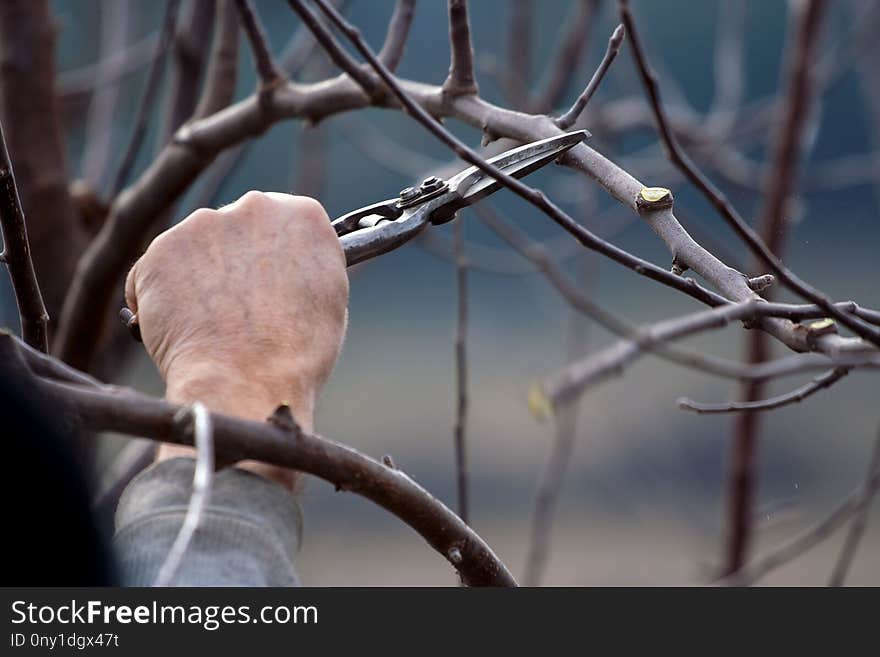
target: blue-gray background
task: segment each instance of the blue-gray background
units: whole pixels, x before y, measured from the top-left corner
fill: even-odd
[[[731,431],[730,418],[693,416],[675,408],[679,395],[706,401],[730,399],[736,386],[647,358],[584,399],[577,444],[554,533],[554,548],[546,581],[558,584],[699,583],[718,561],[722,547],[726,457]],[[324,434],[377,456],[389,452],[402,469],[454,506],[452,431],[454,416],[454,282],[451,262],[413,244],[361,269],[352,279],[349,335],[339,365],[322,399],[317,427]],[[585,331],[589,351],[609,343],[612,337],[587,323],[578,324],[553,289],[536,275],[513,276],[474,271],[470,276],[470,413],[468,425],[473,524],[517,574],[523,567],[534,487],[552,435],[530,416],[525,399],[529,384],[563,366],[572,330]],[[799,405],[763,416],[758,547],[767,548],[821,517],[862,478],[877,423],[876,377],[859,374]],[[444,563],[410,529],[363,501],[315,480],[304,493],[308,530],[300,567],[306,584],[450,584],[454,582]],[[789,265],[836,297],[880,307],[876,282],[877,202],[870,184],[813,193],[806,187],[789,241]],[[405,160],[396,172],[364,154],[352,131],[367,132],[441,163],[454,158],[411,119],[396,111],[368,110],[326,120],[318,127],[327,145],[327,176],[319,196],[331,216],[392,195],[424,173]],[[714,0],[634,1],[634,11],[665,88],[678,87],[696,112],[705,112],[712,103],[718,7]],[[624,212],[603,212],[614,203],[586,178],[555,167],[530,179],[620,245],[663,265],[669,254],[649,230]],[[819,131],[810,154],[810,165],[875,149],[878,129],[864,109],[862,78],[852,69],[821,97]],[[691,301],[609,263],[569,259],[568,267],[608,307],[634,320],[649,321],[697,308]],[[217,202],[227,202],[249,189],[290,191],[309,162],[298,156],[303,124],[291,121],[279,124],[258,140],[241,168],[224,187]],[[765,97],[776,89],[786,34],[786,2],[761,0],[746,3],[745,102]],[[445,1],[420,0],[400,75],[439,84],[449,67]],[[508,1],[471,0],[473,39],[480,60],[480,89],[489,101],[507,102],[489,71],[506,67]],[[630,170],[645,183],[672,186],[686,226],[724,246],[737,265],[749,259],[718,218],[667,169],[637,157]],[[55,0],[60,29],[59,69],[74,69],[95,60],[98,48],[98,1]],[[530,89],[538,90],[569,11],[569,1],[535,2]],[[822,583],[830,572],[841,534],[766,580],[783,583]],[[605,2],[590,32],[591,41],[565,102],[572,102],[598,62],[615,22],[614,3]],[[626,45],[593,102],[596,108],[625,97],[641,98]],[[535,236],[561,246],[560,231],[534,209],[502,192],[493,197],[500,209]],[[380,45],[393,2],[352,0],[347,13],[374,46]],[[255,3],[277,52],[299,23],[282,0],[261,0]],[[596,133],[594,143],[613,159],[626,163],[629,153],[657,154],[653,133],[648,128],[611,141]],[[862,3],[832,3],[823,54],[854,30]],[[139,74],[126,81],[114,131],[121,155],[144,79]],[[693,340],[692,345],[734,358],[741,354],[744,332],[734,327]],[[880,534],[870,530],[850,581],[880,584],[876,554]],[[159,25],[164,2],[137,2],[136,36],[147,34]],[[143,359],[126,373],[126,381],[160,394],[162,385]],[[759,204],[759,193],[728,185],[731,199],[751,218]],[[467,213],[467,239],[473,244],[501,248]],[[256,82],[244,42],[239,97],[251,92]],[[69,127],[70,165],[75,171],[81,155],[81,128]],[[477,130],[450,121],[448,126],[474,144],[480,138]],[[746,146],[748,156],[762,159],[768,133]],[[880,66],[867,46],[858,61]],[[5,323],[17,322],[6,294]],[[776,392],[800,383],[789,380],[773,387]],[[471,255],[478,263],[487,253],[476,248]],[[436,230],[444,240],[452,233],[448,226]],[[154,153],[150,144],[140,166]]]

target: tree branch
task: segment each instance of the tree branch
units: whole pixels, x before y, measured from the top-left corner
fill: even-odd
[[[379,59],[392,71],[396,70],[403,56],[414,14],[415,0],[398,0],[388,26],[384,43],[378,55]]]
[[[587,248],[594,250],[641,274],[677,289],[708,303],[724,303],[724,299],[710,293],[687,281],[600,239],[569,216],[547,198],[545,194],[526,185],[491,164],[442,127],[434,118],[401,87],[399,83],[369,48],[356,28],[352,26],[324,0],[315,0],[319,7],[330,19],[353,43],[409,114],[449,147],[460,157],[496,180],[519,196],[540,209]]]
[[[473,63],[474,55],[471,40],[467,0],[448,0],[449,26],[449,34],[451,57],[449,73],[442,86],[443,92],[450,96],[473,95],[478,93],[478,86],[475,77]]]
[[[598,6],[597,0],[574,0],[569,14],[566,18],[560,45],[554,56],[554,61],[549,65],[545,75],[547,81],[539,98],[532,101],[531,108],[534,113],[548,113],[556,108],[562,101],[581,62],[582,57],[590,42],[590,31]]]
[[[454,253],[456,292],[456,321],[454,337],[456,380],[456,409],[455,422],[453,431],[458,501],[458,512],[464,523],[469,521],[468,469],[467,465],[466,428],[468,405],[467,331],[468,319],[468,263],[464,248],[464,227],[463,218],[459,217],[454,222]]]
[[[221,11],[224,3],[213,0],[194,0],[190,6],[190,11],[183,23],[175,31],[171,47],[173,63],[159,131],[158,149],[163,147],[182,124],[193,116],[199,98],[199,91],[205,71],[205,63],[216,21],[215,17],[216,9]]]
[[[860,356],[855,352],[843,352],[838,359],[831,359],[823,355],[803,353],[757,364],[743,364],[712,356],[671,351],[663,343],[710,329],[722,328],[732,321],[754,319],[773,314],[775,303],[747,301],[723,306],[663,321],[640,329],[629,339],[623,340],[597,354],[570,365],[545,380],[541,388],[546,405],[551,406],[579,394],[610,375],[622,373],[624,366],[640,356],[644,350],[658,351],[671,361],[722,377],[743,380],[763,380],[834,367],[877,366],[880,362],[880,357],[875,350],[865,349]]]
[[[805,3],[791,4],[793,39],[786,63],[787,89],[779,108],[781,116],[780,126],[771,146],[771,163],[764,182],[765,191],[758,222],[758,229],[766,249],[776,258],[782,258],[787,230],[788,207],[794,188],[796,173],[802,155],[805,127],[815,88],[810,72],[817,44],[824,4],[823,0],[810,0]],[[736,418],[729,475],[728,536],[726,574],[733,573],[745,563],[752,533],[753,502],[757,476],[757,445],[759,430],[759,416],[747,411]],[[768,359],[770,347],[763,333],[756,332],[747,337],[747,358],[749,362],[757,363]],[[763,382],[753,381],[743,385],[742,398],[746,404],[760,400],[765,395]],[[753,268],[761,265],[759,256],[753,260]],[[772,299],[772,289],[766,296]]]
[[[120,165],[115,176],[111,191],[113,197],[117,196],[126,184],[146,134],[149,121],[149,114],[155,104],[164,68],[165,60],[173,38],[179,6],[179,0],[167,0],[161,35],[156,47],[156,54],[151,62],[146,85],[139,104],[131,136]]]
[[[184,126],[137,182],[117,199],[99,235],[81,259],[61,319],[56,347],[64,359],[81,367],[88,367],[96,348],[93,337],[97,332],[97,309],[106,308],[113,294],[115,282],[138,254],[139,243],[154,217],[175,200],[219,152],[263,132],[279,119],[296,117],[315,122],[329,115],[373,105],[400,108],[396,98],[384,93],[377,101],[366,97],[359,86],[345,76],[312,84],[285,83],[273,91],[271,103],[261,102],[255,94],[216,114]],[[676,219],[670,208],[638,214],[664,241],[671,252],[725,295],[712,294],[654,265],[610,245],[598,244],[587,230],[578,240],[638,273],[660,281],[711,305],[756,298],[742,274],[724,264],[694,241]],[[445,97],[439,87],[403,80],[397,83],[431,115],[456,118],[498,136],[502,135],[523,142],[561,134],[549,117],[528,115],[498,107],[475,96]],[[587,174],[627,208],[638,213],[637,199],[645,185],[585,144],[580,144],[567,153],[564,163]],[[794,351],[822,350],[831,354],[865,349],[861,341],[830,334],[808,344],[804,328],[788,320],[764,319],[761,326]],[[565,228],[580,231],[576,223]]]
[[[2,126],[0,124],[0,226],[3,238],[3,249],[0,259],[6,263],[12,283],[20,316],[22,336],[27,344],[44,352],[48,352],[48,327],[49,317],[44,304],[32,261],[25,219],[20,200],[12,166],[7,149]]]
[[[220,111],[232,103],[235,96],[238,68],[239,29],[238,9],[232,0],[220,0],[216,6],[214,36],[203,91],[193,114],[193,119],[201,119]]]
[[[107,171],[113,133],[112,127],[113,117],[120,91],[120,85],[115,82],[104,82],[100,81],[95,83],[95,90],[90,101],[86,125],[85,146],[82,161],[82,177],[99,197],[105,189]],[[127,0],[101,0],[101,33],[100,61],[108,61],[125,50],[126,42],[130,28],[130,12],[131,2]],[[103,67],[99,69],[99,75],[104,75],[107,68]]]
[[[28,218],[28,234],[34,269],[40,277],[43,300],[53,323],[57,319],[76,266],[77,259],[86,247],[87,237],[70,196],[65,144],[61,122],[61,110],[56,93],[55,47],[56,25],[48,0],[9,0],[0,3],[0,120],[3,124],[9,155],[14,162],[18,193]]]
[[[148,64],[154,57],[157,43],[160,37],[160,31],[157,31],[147,35],[126,48],[107,57],[81,67],[60,72],[58,76],[58,93],[66,109],[81,102],[89,100],[90,94],[96,93],[106,85],[115,85],[125,78],[135,73]]]
[[[574,400],[557,408],[554,420],[554,438],[536,487],[531,517],[530,539],[523,578],[524,586],[538,586],[547,565],[550,549],[554,518],[558,503],[572,459],[575,446],[580,405]],[[581,316],[573,311],[567,360],[579,359],[586,350],[586,335]],[[590,261],[584,266],[585,274],[579,281],[578,289],[588,295],[595,282],[595,257],[591,254],[586,254]]]
[[[848,374],[850,370],[844,367],[836,368],[817,377],[810,382],[794,390],[771,398],[746,402],[734,402],[719,404],[711,404],[695,402],[687,398],[680,398],[677,403],[680,409],[694,412],[698,414],[720,414],[725,413],[762,411],[771,410],[799,402],[822,390],[831,386]]]
[[[610,37],[606,51],[600,64],[584,90],[569,110],[554,121],[560,129],[566,130],[570,128],[581,114],[601,82],[618,52],[625,36],[625,30],[623,25],[618,25]]]
[[[707,117],[707,121],[713,130],[725,134],[732,128],[743,94],[744,47],[747,7],[745,3],[733,1],[719,3],[714,54],[715,82],[715,91]]]
[[[347,446],[316,435],[303,432],[296,426],[284,428],[269,422],[262,423],[218,414],[210,414],[216,457],[221,463],[252,459],[308,473],[332,483],[339,490],[350,491],[367,498],[396,516],[415,530],[457,570],[465,584],[472,586],[516,586],[514,578],[485,542],[461,519],[403,472],[392,465],[383,464]],[[83,428],[95,431],[112,431],[157,441],[193,445],[193,433],[177,419],[184,407],[147,396],[127,388],[99,384],[83,385],[37,377],[38,386],[74,412]],[[0,355],[4,358],[21,358],[26,364],[30,357],[20,341],[10,334],[0,334]],[[39,356],[52,361],[59,371],[70,370],[67,366],[47,356]],[[89,379],[84,373],[78,372],[77,377]]]
[[[658,131],[670,159],[705,196],[749,248],[782,282],[799,295],[824,309],[829,315],[859,336],[876,345],[880,345],[880,331],[836,309],[831,299],[799,278],[776,257],[761,238],[744,220],[720,191],[698,170],[680,147],[668,123],[661,103],[656,79],[648,66],[627,0],[620,0],[622,21],[628,33],[633,55],[653,111]]]
[[[474,207],[475,214],[495,233],[521,255],[534,264],[536,268],[575,310],[593,319],[607,330],[634,343],[642,342],[644,348],[650,350],[654,355],[682,366],[728,378],[749,379],[758,377],[756,372],[736,362],[699,353],[665,344],[666,337],[653,342],[648,336],[658,327],[640,328],[604,309],[578,288],[551,258],[547,249],[529,238],[525,233],[506,221],[492,209],[492,205],[485,201]],[[671,323],[680,322],[679,329],[691,331],[689,322],[696,322],[693,331],[724,327],[732,319],[717,319],[731,312],[740,313],[730,305],[725,304],[716,308],[717,316],[705,311],[683,318],[667,320]],[[822,311],[815,307],[748,301],[742,303],[753,304],[755,316],[786,316],[790,318],[805,319],[804,312],[821,315]],[[589,383],[590,359],[571,365],[555,378],[562,379],[568,377],[571,388],[565,395],[573,394]],[[548,393],[551,404],[562,398],[562,394]],[[736,318],[756,321],[746,313]],[[747,311],[749,306],[743,306],[742,310]]]
[[[554,431],[553,445],[539,477],[531,518],[529,547],[522,581],[525,587],[537,587],[546,568],[550,550],[550,541],[557,500],[562,488],[574,447],[576,435],[577,406],[573,403],[565,403],[557,408],[553,419]]]
[[[247,37],[254,57],[255,66],[263,88],[270,87],[282,80],[283,76],[275,63],[269,47],[264,29],[249,0],[235,0],[242,26]]]
[[[880,487],[880,469],[873,458],[872,466],[863,484],[849,494],[826,518],[757,559],[736,572],[719,580],[718,583],[743,586],[752,584],[773,570],[789,562],[829,537],[849,519],[855,515],[863,513]],[[875,447],[875,455],[880,448]]]
[[[874,497],[880,487],[880,482],[871,485],[871,473],[880,473],[880,432],[875,443],[868,470],[868,479],[862,489],[856,505],[855,516],[852,521],[844,543],[829,582],[829,586],[843,586],[848,572],[867,525],[870,508]]]
[[[353,80],[366,94],[368,98],[375,99],[381,92],[381,86],[375,78],[362,68],[358,64],[340,45],[319,19],[317,15],[300,0],[288,0],[289,4],[309,29],[336,65]]]

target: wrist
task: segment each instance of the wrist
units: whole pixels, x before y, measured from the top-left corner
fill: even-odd
[[[170,402],[183,405],[198,401],[203,403],[210,411],[257,421],[265,421],[281,404],[287,404],[297,422],[304,431],[311,432],[313,428],[314,396],[312,391],[292,380],[281,382],[270,381],[263,377],[249,376],[236,368],[224,367],[220,362],[189,364],[168,373],[166,384],[166,399]]]
[[[314,394],[308,389],[290,382],[286,385],[275,385],[265,381],[254,382],[234,368],[225,368],[217,362],[179,368],[179,374],[170,371],[166,383],[166,399],[170,402],[183,405],[198,401],[204,404],[210,411],[257,421],[265,421],[279,405],[287,403],[296,421],[305,432],[312,432],[313,425]],[[236,463],[236,467],[252,472],[280,484],[293,492],[298,488],[298,477],[295,471],[256,461],[247,460]],[[157,461],[183,456],[194,457],[194,448],[173,444],[161,444],[156,456]],[[225,465],[218,462],[218,467]]]

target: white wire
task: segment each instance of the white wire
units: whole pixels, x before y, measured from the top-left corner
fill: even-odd
[[[210,414],[202,403],[194,402],[189,409],[193,422],[195,447],[197,452],[193,480],[193,487],[184,521],[160,570],[154,583],[156,587],[168,587],[177,573],[210,498],[214,471],[214,459],[213,428]]]

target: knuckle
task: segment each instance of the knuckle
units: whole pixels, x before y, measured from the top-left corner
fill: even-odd
[[[161,235],[154,242],[155,245],[159,246],[160,241],[167,242],[168,248],[173,248],[181,242],[191,239],[207,231],[209,226],[217,223],[218,219],[221,215],[218,211],[208,208],[199,208],[187,216],[184,220]]]
[[[185,223],[192,225],[199,225],[203,223],[216,221],[218,215],[218,211],[208,208],[199,208],[193,212],[185,219]]]
[[[299,211],[303,216],[309,219],[328,221],[328,216],[322,204],[314,198],[306,196],[296,196],[292,198],[296,204]]]
[[[295,215],[299,221],[309,224],[310,230],[314,230],[318,234],[333,235],[335,239],[335,232],[332,228],[330,219],[323,205],[317,200],[313,198],[305,196],[296,196],[291,199],[292,207],[295,211]]]
[[[241,196],[235,204],[245,208],[254,208],[266,205],[270,199],[266,193],[256,190],[250,190]]]

